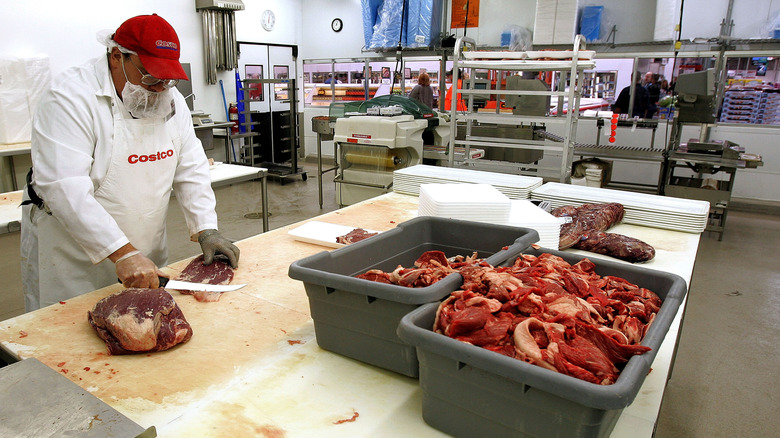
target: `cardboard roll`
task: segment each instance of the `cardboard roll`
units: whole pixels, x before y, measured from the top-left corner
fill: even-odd
[[[402,149],[391,149],[376,147],[353,147],[344,151],[344,161],[351,165],[358,165],[362,167],[371,167],[380,170],[393,170],[408,166],[411,159],[409,151]]]
[[[369,154],[357,152],[345,153],[345,159],[348,163],[365,166],[370,166],[378,168],[393,169],[404,167],[408,161],[402,157],[395,153],[377,154]]]

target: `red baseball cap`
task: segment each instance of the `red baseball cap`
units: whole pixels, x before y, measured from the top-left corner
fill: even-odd
[[[179,61],[180,53],[179,39],[173,27],[165,20],[156,14],[133,17],[124,22],[115,32],[113,40],[120,45],[137,53],[144,67],[148,73],[159,79],[174,79],[189,80]]]

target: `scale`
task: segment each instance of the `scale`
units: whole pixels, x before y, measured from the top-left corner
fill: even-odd
[[[191,112],[192,121],[195,126],[201,126],[213,124],[214,122],[210,115],[202,112]]]

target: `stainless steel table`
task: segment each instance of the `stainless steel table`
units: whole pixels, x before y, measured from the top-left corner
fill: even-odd
[[[62,374],[45,365],[35,358],[29,358],[0,369],[0,436],[62,436],[97,437],[116,436],[135,437],[144,432],[144,428],[71,381]],[[144,436],[157,436],[155,433]]]

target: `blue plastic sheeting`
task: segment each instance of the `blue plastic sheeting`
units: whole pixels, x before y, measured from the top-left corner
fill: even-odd
[[[362,0],[362,14],[366,47],[370,49],[402,47],[406,48],[429,47],[437,45],[441,26],[442,5],[444,0]]]
[[[365,46],[368,47],[370,46],[373,34],[373,28],[377,21],[378,11],[384,0],[362,0],[362,11],[364,35]]]
[[[405,47],[413,48],[422,47],[429,47],[438,43],[437,39],[439,38],[442,9],[442,0],[409,0],[408,6],[407,35]]]
[[[373,32],[371,42],[367,47],[371,49],[403,46],[406,39],[407,26],[401,26],[405,19],[403,16],[405,10],[404,7],[405,0],[384,0],[378,10],[377,21],[373,28]]]
[[[604,7],[602,6],[585,6],[582,11],[580,23],[580,32],[585,38],[587,42],[599,41],[601,20]]]

